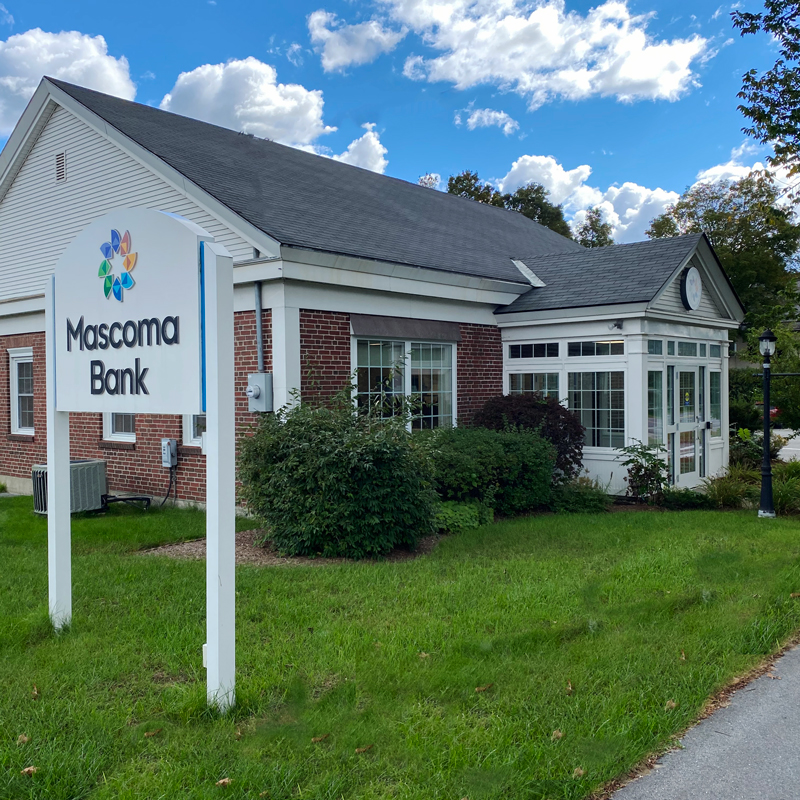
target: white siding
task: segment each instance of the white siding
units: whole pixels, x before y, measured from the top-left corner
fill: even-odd
[[[690,315],[695,313],[699,316],[716,319],[723,318],[729,318],[727,314],[723,313],[714,301],[708,287],[710,280],[706,273],[701,269],[701,274],[703,282],[703,289],[700,306],[696,312],[687,311],[682,302],[680,288],[680,276],[673,280],[656,303],[653,304],[653,308],[658,310]]]
[[[76,234],[90,222],[115,208],[126,207],[148,207],[180,214],[200,225],[229,249],[235,261],[252,258],[252,246],[167,183],[160,177],[136,161],[65,109],[59,107],[51,117],[14,180],[10,189],[0,204],[0,300],[41,293],[60,255]],[[67,179],[59,184],[55,179],[55,154],[66,150]]]

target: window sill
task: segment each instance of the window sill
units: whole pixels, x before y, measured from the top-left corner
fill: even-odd
[[[136,446],[135,442],[118,441],[108,440],[101,440],[99,443],[99,448],[106,450],[135,450]]]
[[[179,454],[192,455],[199,455],[204,454],[201,445],[196,445],[180,444],[178,447]]]
[[[6,437],[8,441],[17,442],[33,443],[35,440],[35,436],[32,434],[10,433]]]

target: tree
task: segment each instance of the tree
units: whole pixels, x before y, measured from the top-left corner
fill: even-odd
[[[737,11],[732,14],[734,27],[744,36],[763,32],[769,34],[779,51],[779,56],[772,68],[761,75],[753,68],[743,75],[742,89],[737,96],[745,102],[738,108],[752,124],[742,129],[746,134],[774,148],[774,156],[767,158],[770,165],[786,167],[790,175],[800,174],[800,48],[800,4],[795,0],[765,0],[765,12],[758,14]]]
[[[599,207],[594,207],[587,212],[585,220],[575,231],[575,237],[577,242],[587,248],[603,247],[615,244],[612,234],[612,227],[609,223],[603,222]]]
[[[572,232],[564,216],[562,207],[548,201],[549,191],[539,183],[531,182],[517,189],[513,194],[509,193],[503,194],[489,183],[481,183],[477,173],[465,171],[457,175],[448,178],[447,192],[469,198],[479,202],[516,211],[568,238],[572,238]]]
[[[800,226],[794,222],[793,207],[779,203],[779,192],[769,172],[754,172],[737,181],[724,181],[698,184],[684,192],[678,202],[652,221],[646,233],[649,238],[665,238],[690,233],[705,232],[748,312],[749,318],[754,318],[775,307],[789,308],[786,292],[793,286],[797,276],[793,272],[800,247]]]

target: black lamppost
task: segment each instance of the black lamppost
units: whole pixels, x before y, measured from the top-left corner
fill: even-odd
[[[771,410],[770,393],[770,382],[771,376],[770,361],[775,352],[776,337],[771,330],[766,329],[759,338],[759,349],[763,359],[763,404],[764,414],[763,423],[764,427],[761,492],[760,506],[758,514],[759,518],[772,518],[776,516],[774,508],[770,451],[770,414]]]

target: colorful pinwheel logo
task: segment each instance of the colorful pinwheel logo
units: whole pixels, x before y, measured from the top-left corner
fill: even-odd
[[[111,294],[119,301],[123,301],[123,290],[131,288],[136,284],[130,274],[137,262],[137,253],[131,252],[131,237],[127,230],[121,238],[118,230],[112,230],[110,242],[103,243],[100,248],[104,258],[98,272],[98,276],[104,279],[103,289],[107,299]],[[119,276],[114,275],[112,261],[116,255],[122,256],[122,270]]]

